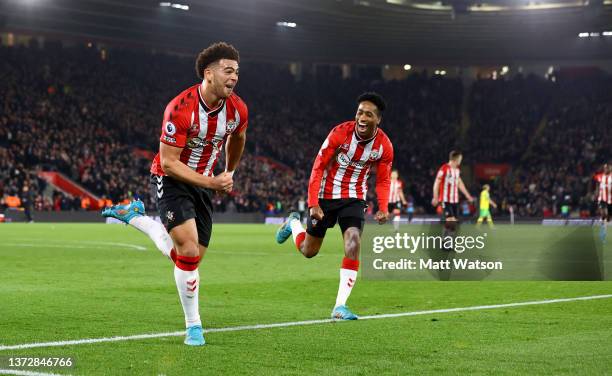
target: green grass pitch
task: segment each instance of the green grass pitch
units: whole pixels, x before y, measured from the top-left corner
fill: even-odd
[[[7,369],[6,356],[73,356],[76,366],[72,369],[36,369],[41,372],[77,375],[262,375],[472,374],[526,374],[612,374],[612,299],[593,300],[371,320],[206,334],[207,346],[193,349],[182,344],[183,337],[175,337],[0,351],[1,369]],[[6,345],[180,331],[185,326],[170,264],[146,237],[135,229],[120,225],[84,224],[1,224],[0,229],[0,346]],[[275,226],[253,225],[215,225],[211,246],[201,266],[200,311],[205,328],[219,328],[328,318],[335,300],[342,254],[339,230],[329,231],[320,255],[308,260],[297,253],[291,242],[279,247],[274,241]],[[612,282],[503,282],[374,281],[359,279],[348,304],[358,315],[368,315],[612,294]],[[530,233],[543,231],[543,226],[519,226],[500,230],[515,232],[516,238],[528,238]]]

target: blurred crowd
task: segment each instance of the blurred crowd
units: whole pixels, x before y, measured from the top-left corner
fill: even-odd
[[[384,81],[379,75],[353,73],[353,78],[343,79],[341,70],[328,67],[303,72],[298,80],[285,66],[246,62],[241,65],[241,75],[237,90],[250,109],[245,155],[235,176],[235,189],[231,195],[214,197],[216,211],[283,213],[290,209],[303,210],[311,166],[322,141],[334,125],[353,118],[356,108],[355,98],[365,90],[381,92],[389,104],[380,127],[389,135],[395,147],[395,165],[406,184],[406,196],[416,213],[431,213],[431,187],[438,167],[447,160],[448,152],[455,147],[464,151],[465,172],[479,162],[511,164],[510,174],[490,181],[479,181],[468,173],[463,176],[474,196],[484,183],[492,184],[492,195],[506,214],[511,206],[519,216],[555,216],[563,204],[584,212],[592,211],[592,176],[601,161],[610,157],[612,106],[612,79],[608,76],[546,79],[533,76],[478,80],[466,88],[460,79],[415,72],[403,80]],[[0,47],[0,176],[0,206],[15,205],[14,196],[36,210],[85,210],[82,199],[56,190],[37,175],[39,171],[58,171],[109,203],[139,198],[152,207],[148,175],[151,152],[157,152],[162,113],[167,102],[195,81],[192,58],[119,50],[103,51],[85,47],[63,48],[48,42],[44,48]],[[375,207],[374,189],[369,190],[370,209]]]
[[[600,74],[593,77],[573,79],[561,75],[550,98],[551,103],[544,119],[542,129],[534,139],[531,149],[525,152],[513,174],[500,181],[498,194],[516,205],[520,216],[554,217],[559,216],[563,205],[583,218],[594,214],[596,195],[593,178],[594,174],[600,170],[603,163],[612,159],[612,89],[612,76]]]

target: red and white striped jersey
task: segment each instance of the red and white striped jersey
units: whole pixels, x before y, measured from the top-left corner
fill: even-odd
[[[401,180],[397,179],[395,180],[391,180],[390,185],[389,203],[396,203],[401,201],[401,196],[400,192],[404,191],[403,190],[403,183]]]
[[[319,199],[337,199],[356,198],[365,200],[367,192],[367,181],[372,166],[375,165],[377,169],[376,190],[380,211],[387,212],[390,181],[390,175],[393,158],[393,147],[387,135],[379,128],[374,137],[368,140],[361,140],[355,130],[356,121],[349,121],[335,126],[325,140],[315,160],[311,173],[309,184],[308,207],[318,206]]]
[[[444,203],[458,203],[459,201],[458,189],[460,178],[460,172],[459,168],[453,168],[449,163],[445,163],[438,170],[436,178],[440,180],[439,190],[438,197],[438,201]]]
[[[597,202],[604,202],[612,205],[612,174],[606,174],[600,173],[595,176],[595,179],[599,185]]]
[[[164,113],[160,142],[183,149],[179,160],[197,172],[206,176],[211,176],[227,138],[231,133],[240,133],[246,129],[248,122],[248,112],[247,107],[240,97],[233,93],[215,109],[209,109],[200,94],[199,83],[184,91],[172,100],[167,106]],[[150,171],[157,175],[165,175],[161,165],[159,152],[154,159]]]

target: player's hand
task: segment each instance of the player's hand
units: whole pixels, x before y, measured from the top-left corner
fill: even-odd
[[[212,190],[228,193],[233,189],[233,177],[228,172],[223,172],[213,178],[213,182],[211,186]]]
[[[379,210],[375,215],[374,217],[376,221],[378,221],[379,224],[383,224],[387,222],[388,218],[388,213],[386,213],[382,211]]]
[[[310,217],[319,221],[323,219],[324,215],[323,211],[320,206],[316,205],[318,206],[314,206],[309,209],[310,213]]]
[[[431,202],[432,206],[437,207],[439,203],[438,199],[434,197]]]

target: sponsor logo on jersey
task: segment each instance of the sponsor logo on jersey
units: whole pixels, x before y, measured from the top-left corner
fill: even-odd
[[[234,120],[230,121],[228,121],[226,125],[226,129],[228,133],[230,133],[234,131],[237,127],[238,126],[238,122]]]
[[[186,146],[192,149],[197,148],[201,146],[204,146],[204,142],[201,138],[197,137],[192,137],[194,138],[189,138],[186,143]]]
[[[170,136],[173,136],[176,132],[176,126],[171,122],[167,122],[165,125],[165,133]]]
[[[336,159],[340,166],[347,166],[351,163],[350,159],[347,154],[341,152],[341,153],[338,154]]]
[[[165,137],[164,135],[164,140],[167,142],[172,143],[176,143],[176,139],[172,137],[166,135]]]
[[[351,166],[362,168],[365,166],[365,162],[355,161],[351,161],[347,154],[341,152],[337,155],[336,159],[339,165],[344,167]]]

